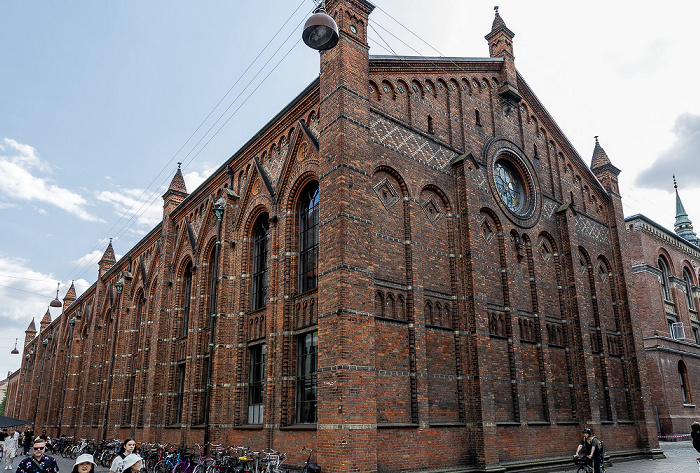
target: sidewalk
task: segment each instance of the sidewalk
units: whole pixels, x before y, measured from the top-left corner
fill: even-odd
[[[656,460],[639,460],[627,462],[617,462],[606,469],[606,473],[653,473],[694,472],[698,471],[697,468],[696,460],[700,455],[692,446],[691,441],[681,441],[677,442],[661,442],[660,446],[667,458]],[[57,461],[61,473],[70,473],[74,464],[74,460],[62,458],[60,455],[55,457]],[[95,470],[96,473],[107,473],[108,469],[98,465]],[[15,459],[13,473],[16,471],[17,464],[25,457],[21,455]],[[571,468],[562,471],[576,471],[572,462]]]
[[[667,458],[656,460],[640,460],[628,462],[621,462],[615,463],[610,467],[606,468],[606,473],[659,473],[682,472],[698,472],[696,460],[700,455],[693,447],[691,441],[679,441],[677,442],[660,442],[660,447]]]

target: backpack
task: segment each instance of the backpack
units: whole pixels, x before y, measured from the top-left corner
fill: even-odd
[[[605,452],[605,448],[604,443],[601,439],[597,438],[596,438],[598,445],[597,450],[597,454],[599,455],[601,462],[602,463],[604,459]]]

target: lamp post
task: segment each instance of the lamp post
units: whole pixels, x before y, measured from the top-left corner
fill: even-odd
[[[117,299],[117,304],[114,328],[112,343],[110,369],[108,380],[106,399],[102,436],[102,440],[106,440],[110,404],[111,390],[113,379],[113,375],[116,351],[116,339],[118,332],[118,328],[120,308],[121,293],[122,293],[125,280],[123,276],[114,284],[118,294]]]
[[[70,364],[73,335],[74,327],[76,323],[76,319],[74,315],[69,321],[70,333],[69,344],[67,353],[66,372],[65,370],[63,393],[62,391],[61,407],[58,424],[58,432],[57,436],[60,437],[61,434],[65,399],[67,382]]]
[[[36,430],[36,421],[38,409],[38,405],[40,397],[45,360],[48,343],[52,340],[52,334],[50,333],[42,342],[43,349],[41,366],[36,398],[34,414],[33,419],[33,425]]]
[[[24,375],[22,379],[22,387],[18,404],[18,408],[16,413],[16,417],[20,418],[22,417],[21,412],[23,396],[24,387],[27,383],[26,377],[29,363],[29,361],[35,350],[31,349],[26,353],[24,357],[25,361],[24,371]]]
[[[224,197],[221,197],[215,202],[213,210],[217,220],[217,229],[214,258],[214,266],[211,270],[212,277],[211,278],[210,314],[209,327],[210,331],[209,338],[209,355],[207,359],[205,382],[204,419],[204,438],[203,442],[207,453],[209,448],[208,446],[210,435],[210,417],[211,393],[213,385],[213,360],[215,349],[215,337],[217,306],[218,272],[218,268],[220,255],[222,222],[226,201]]]

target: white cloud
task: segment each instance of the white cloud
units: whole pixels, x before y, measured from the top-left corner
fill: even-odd
[[[86,268],[93,267],[96,269],[99,261],[104,253],[104,251],[95,250],[73,261],[73,265],[77,268]]]
[[[217,170],[219,166],[213,166],[209,164],[205,164],[203,170],[200,172],[194,171],[184,174],[183,175],[187,191],[191,193]]]
[[[119,188],[115,191],[102,191],[96,194],[97,199],[111,205],[116,214],[129,220],[134,219],[137,225],[151,228],[162,221],[162,211],[160,194],[148,190],[136,189]]]
[[[23,144],[5,137],[0,144],[0,191],[11,199],[41,202],[58,207],[86,221],[102,221],[98,218],[93,216],[86,210],[87,202],[83,196],[56,184],[50,178],[33,175],[33,173],[47,173],[51,171],[50,165],[39,158],[34,148],[29,145]]]
[[[58,280],[51,275],[32,269],[28,260],[0,255],[0,298],[3,302],[0,306],[0,349],[2,353],[8,353],[13,348],[16,338],[18,348],[21,352],[25,338],[25,331],[33,319],[37,330],[41,327],[39,323],[49,309],[52,321],[56,319],[63,310],[59,308],[49,308],[49,303],[55,298]],[[17,369],[21,360],[20,356],[2,356],[0,360],[0,376]],[[80,279],[75,281],[76,296],[80,296],[90,285],[86,280]],[[58,297],[62,300],[70,286],[70,282],[61,282]]]
[[[664,152],[646,169],[639,173],[636,184],[641,187],[671,190],[671,176],[675,174],[679,181],[679,187],[685,191],[695,190],[700,184],[700,173],[686,171],[696,169],[698,156],[700,152],[700,115],[684,113],[677,118],[673,130],[675,138],[668,149]]]
[[[17,204],[2,202],[0,202],[0,209],[13,208],[19,207],[17,205]]]

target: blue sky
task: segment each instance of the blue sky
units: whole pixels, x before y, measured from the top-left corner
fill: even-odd
[[[4,224],[0,239],[0,376],[19,367],[21,357],[8,354],[17,336],[21,345],[28,322],[40,320],[61,281],[61,298],[73,279],[79,294],[96,281],[97,261],[112,236],[117,255],[123,254],[156,224],[161,215],[162,195],[180,161],[190,192],[206,178],[318,75],[318,54],[301,44],[301,27],[314,3],[309,0],[250,2],[204,0],[200,2],[126,0],[111,2],[0,1],[0,215]],[[696,169],[700,148],[700,97],[694,84],[700,76],[695,20],[700,16],[700,2],[688,0],[648,6],[598,0],[571,2],[509,0],[497,2],[507,26],[514,31],[516,66],[586,162],[590,161],[596,134],[620,174],[626,216],[641,212],[670,229],[675,209],[671,173],[678,174],[680,192],[690,217],[700,229],[700,172]],[[491,30],[494,2],[479,0],[376,0],[370,28],[370,54],[483,57],[489,54],[484,36]],[[61,310],[51,309],[53,319]]]

